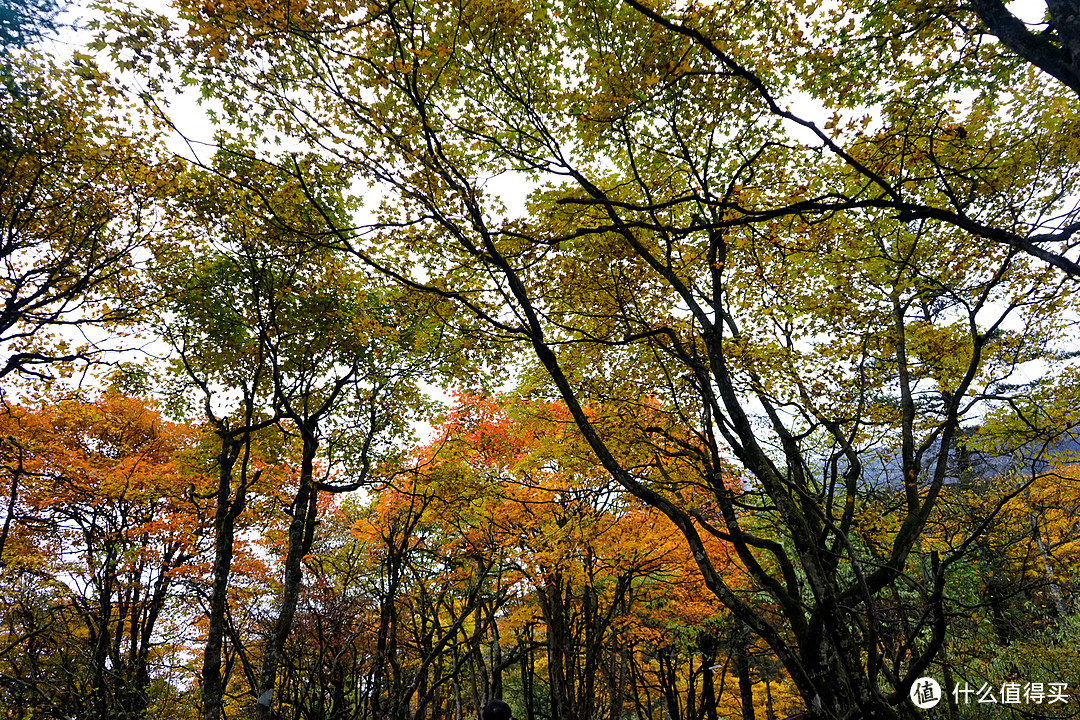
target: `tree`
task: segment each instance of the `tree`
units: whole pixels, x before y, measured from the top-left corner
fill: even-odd
[[[352,529],[356,541],[366,548],[366,554],[375,563],[360,586],[372,601],[364,633],[368,645],[369,671],[362,685],[371,688],[366,699],[370,717],[408,718],[437,717],[477,713],[485,700],[478,691],[479,680],[490,673],[480,650],[483,640],[492,632],[494,619],[481,610],[504,586],[499,578],[502,558],[482,543],[484,538],[466,533],[452,521],[455,510],[444,505],[439,489],[411,473],[380,492],[377,500],[355,518]]]
[[[1030,63],[1058,80],[1080,96],[1080,6],[1073,0],[1051,0],[1046,3],[1046,20],[1037,24],[1044,27],[1042,31],[1036,32],[998,0],[974,0],[971,6],[987,30],[1011,50]]]
[[[523,375],[527,391],[561,398],[595,457],[623,489],[664,513],[687,539],[709,590],[781,660],[814,718],[912,716],[907,688],[937,658],[945,638],[944,594],[966,552],[931,555],[924,573],[912,555],[945,487],[960,431],[997,406],[1010,413],[1030,394],[1018,370],[1035,359],[1059,367],[1071,329],[1060,321],[1078,268],[1069,255],[1076,232],[1077,98],[966,27],[970,9],[951,14],[920,6],[914,26],[887,4],[689,5],[675,21],[640,3],[391,3],[339,8],[319,4],[253,13],[244,5],[180,5],[193,30],[175,45],[188,72],[245,132],[265,133],[252,118],[266,118],[275,132],[318,146],[356,174],[393,190],[370,228],[333,224],[338,247],[403,283],[452,300],[486,324],[492,342],[515,343],[534,363]],[[884,651],[876,608],[902,586],[915,589],[922,614],[893,652]],[[855,541],[877,486],[894,490],[900,499],[878,557]],[[505,214],[493,185],[503,173],[522,173],[536,185],[524,218]],[[706,537],[728,543],[753,582],[734,588],[719,571]],[[785,97],[809,97],[833,117],[820,124],[791,111]],[[672,462],[709,500],[686,506],[670,477]],[[763,613],[750,599],[750,587],[765,591],[776,612]],[[748,480],[737,488],[726,481],[733,462]]]
[[[140,717],[149,712],[162,711],[177,691],[167,665],[178,662],[179,641],[162,630],[163,620],[180,611],[177,574],[202,556],[207,544],[200,510],[189,489],[205,485],[205,478],[192,453],[199,436],[198,428],[168,422],[142,400],[109,394],[92,401],[68,399],[37,409],[12,408],[5,416],[5,459],[18,458],[4,468],[21,483],[19,501],[9,506],[3,580],[10,593],[4,609],[3,708],[6,717],[74,716],[96,718]]]
[[[298,717],[343,719],[364,717],[372,699],[364,691],[372,658],[369,632],[373,602],[368,590],[370,580],[378,574],[380,567],[372,558],[381,558],[369,545],[352,536],[352,527],[355,520],[349,500],[321,512],[322,530],[305,562],[305,586],[296,615],[294,631],[281,652],[282,671],[278,693],[281,713],[286,716],[290,708]]]
[[[297,629],[281,657],[286,669],[278,712],[308,717],[437,717],[476,714],[490,696],[508,697],[523,716],[618,718],[637,703],[646,718],[676,707],[675,717],[698,717],[694,686],[701,681],[704,667],[694,651],[681,656],[679,644],[692,642],[719,610],[696,575],[689,552],[655,512],[618,496],[608,480],[589,463],[564,409],[549,403],[512,403],[461,395],[430,441],[369,500],[346,499],[323,514],[323,529],[306,562],[309,580],[296,617]]]
[[[969,479],[949,491],[925,540],[940,548],[952,548],[957,526],[985,524],[988,530],[970,546],[964,569],[964,582],[955,584],[946,599],[950,616],[947,656],[941,657],[944,672],[953,676],[956,683],[995,683],[994,677],[1011,671],[1021,677],[1038,676],[1049,682],[1064,682],[1073,662],[1070,651],[1056,647],[1076,617],[1074,570],[1076,566],[1074,534],[1077,466],[1069,465],[1030,475],[1008,472],[995,477]]]
[[[6,119],[0,131],[0,278],[0,378],[17,373],[45,378],[54,364],[97,359],[92,329],[115,330],[138,314],[139,302],[131,293],[137,250],[154,230],[159,197],[172,184],[173,165],[155,154],[158,140],[152,127],[120,98],[88,56],[63,64],[25,52],[9,61],[14,84],[0,96],[0,114]]]
[[[60,8],[54,0],[3,0],[0,4],[0,49],[6,53],[9,49],[26,47],[46,34],[55,29],[55,17]]]
[[[259,482],[264,469],[254,434],[273,425],[278,419],[269,407],[272,390],[265,353],[244,319],[250,307],[233,301],[236,288],[230,266],[219,257],[199,258],[180,244],[159,246],[154,281],[163,290],[157,295],[171,301],[160,306],[174,311],[174,322],[163,325],[163,335],[177,353],[178,376],[190,380],[201,392],[202,412],[219,441],[215,456],[218,480],[214,493],[214,554],[211,589],[207,605],[208,625],[200,678],[202,682],[202,718],[216,720],[222,713],[230,666],[222,664],[227,632],[229,589],[238,521],[248,504],[249,495],[263,489]],[[235,652],[244,653],[244,648],[234,640]]]
[[[433,514],[477,546],[500,558],[499,586],[516,589],[512,596],[496,594],[488,615],[492,632],[484,677],[494,689],[485,696],[507,696],[496,689],[511,685],[502,677],[514,663],[521,667],[520,699],[525,717],[580,718],[618,718],[631,706],[651,718],[654,703],[671,718],[696,717],[695,686],[707,665],[697,654],[698,637],[714,635],[722,622],[720,608],[697,577],[688,548],[655,510],[618,491],[574,431],[573,419],[562,404],[508,397],[488,398],[459,394],[424,453],[430,457],[420,466],[424,484],[438,499],[432,503]],[[734,584],[741,572],[733,558],[725,559],[722,570]],[[684,498],[697,492],[691,483],[679,485]],[[725,552],[720,542],[710,546],[718,561]],[[668,463],[671,482],[680,473],[675,463]],[[753,700],[747,700],[744,710],[753,715]],[[718,694],[713,691],[710,705],[715,709]]]
[[[976,238],[1019,249],[1077,278],[1080,272],[1073,253],[1080,209],[1065,188],[1073,181],[1076,154],[1072,131],[1046,116],[1045,135],[1010,134],[1029,129],[1028,118],[1076,107],[1076,98],[1032,68],[1041,69],[1077,92],[1074,51],[1079,41],[1075,2],[1046,2],[1047,29],[1037,38],[997,0],[979,0],[951,8],[922,4],[901,15],[885,3],[861,2],[807,12],[797,5],[747,20],[787,49],[758,58],[732,42],[732,34],[715,30],[729,19],[712,7],[695,7],[682,18],[671,18],[637,0],[625,1],[656,23],[704,49],[724,71],[743,82],[757,98],[761,110],[808,133],[817,151],[835,158],[856,181],[854,189],[817,193],[814,183],[799,179],[799,190],[785,202],[734,206],[767,216],[878,207],[891,209],[901,221],[930,221],[954,227]],[[805,92],[832,115],[824,123],[784,102],[784,94]],[[1012,106],[1012,118],[990,123],[987,115],[1004,100]],[[1031,168],[1031,184],[1002,182],[997,178],[1020,172],[1019,167]],[[781,29],[784,17],[805,17],[809,32]],[[980,96],[968,109],[953,93],[964,86]],[[1032,66],[995,44],[984,42],[987,29]],[[871,112],[879,103],[887,122],[876,128]],[[1000,92],[1005,85],[1014,85],[1018,92],[1011,97]]]
[[[450,349],[441,345],[438,326],[427,316],[437,305],[396,290],[351,268],[318,242],[328,222],[341,217],[330,185],[321,185],[320,205],[313,203],[293,177],[235,151],[218,156],[213,171],[193,171],[184,201],[184,223],[178,225],[172,242],[157,247],[156,269],[159,291],[173,315],[169,334],[183,371],[203,395],[203,412],[222,440],[221,481],[218,492],[219,563],[211,605],[211,629],[204,664],[205,719],[219,716],[222,683],[214,667],[219,664],[229,569],[227,556],[234,537],[232,528],[259,476],[245,474],[254,435],[279,432],[281,447],[293,450],[296,476],[286,486],[292,495],[284,510],[290,518],[281,570],[280,601],[261,651],[261,667],[252,679],[257,718],[271,716],[280,660],[299,601],[304,559],[314,543],[320,492],[342,492],[364,487],[371,472],[397,452],[393,441],[410,433],[409,421],[422,416],[428,403],[415,382]],[[239,412],[231,419],[215,406],[231,392],[240,395]],[[232,467],[241,462],[239,485],[233,489]],[[297,168],[314,160],[292,157]],[[331,165],[308,171],[333,173]]]

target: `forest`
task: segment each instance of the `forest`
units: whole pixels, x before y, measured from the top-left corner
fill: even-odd
[[[1080,0],[773,0],[174,0],[170,3],[0,1],[0,720],[478,720],[490,699],[505,699],[518,720],[947,720],[1080,719],[1080,315]]]

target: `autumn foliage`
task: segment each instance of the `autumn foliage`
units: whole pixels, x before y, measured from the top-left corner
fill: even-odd
[[[1078,717],[1080,356],[1076,320],[1080,207],[1080,11],[1075,0],[961,2],[652,0],[174,0],[168,12],[98,0],[72,14],[51,0],[0,0],[0,686],[0,720],[469,720],[493,697],[508,700],[520,720],[884,720]]]
[[[6,591],[4,674],[14,680],[5,685],[10,717],[42,707],[75,716],[102,717],[160,711],[179,703],[173,682],[181,680],[174,668],[186,644],[184,624],[193,620],[191,589],[184,586],[209,547],[204,510],[194,497],[205,488],[206,473],[197,451],[200,433],[196,427],[169,422],[141,400],[110,394],[93,401],[62,398],[45,408],[8,407],[3,415],[5,484],[10,492],[2,545],[3,577]]]

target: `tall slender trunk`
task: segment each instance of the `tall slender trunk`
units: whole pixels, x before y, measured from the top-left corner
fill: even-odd
[[[519,637],[521,685],[523,698],[525,705],[524,720],[536,720],[536,715],[534,682],[535,676],[535,654],[532,627],[528,625]]]
[[[303,451],[299,487],[293,503],[293,515],[289,530],[287,555],[285,563],[281,606],[270,636],[265,646],[257,693],[255,720],[269,720],[274,716],[272,710],[277,671],[283,649],[290,633],[298,602],[304,558],[310,550],[313,540],[317,511],[318,492],[313,477],[314,461],[319,443],[310,427],[302,427],[303,441]]]
[[[115,561],[110,548],[106,553],[99,570],[104,574],[99,592],[99,601],[96,616],[87,618],[94,627],[92,659],[93,677],[91,694],[93,711],[97,717],[103,720],[111,715],[111,692],[106,677],[106,664],[109,656],[110,634],[110,627],[112,616],[113,573],[115,572]]]
[[[259,472],[248,483],[245,466],[241,468],[241,481],[234,498],[232,491],[233,472],[247,438],[240,442],[235,436],[222,431],[222,450],[218,457],[219,479],[215,510],[215,550],[207,638],[202,667],[203,701],[202,720],[217,720],[221,719],[226,676],[222,671],[222,654],[227,618],[227,595],[235,535],[235,522],[244,509],[248,485],[257,481]]]
[[[702,652],[702,661],[704,668],[701,696],[701,715],[707,720],[717,720],[717,694],[714,682],[714,673],[716,669],[716,654],[711,652],[707,653]],[[724,690],[721,684],[720,693]]]
[[[572,669],[570,659],[570,633],[567,601],[568,597],[564,597],[564,583],[561,571],[556,570],[551,572],[543,587],[538,589],[547,635],[548,675],[550,694],[550,715],[553,720],[573,720],[573,706]]]
[[[1059,621],[1069,613],[1059,586],[1055,578],[1051,556],[1041,536],[1037,515],[1032,515],[1030,519],[1032,534],[1042,562],[1049,589],[1058,613]]]
[[[503,663],[501,641],[496,614],[498,603],[493,599],[489,607],[489,614],[487,619],[488,625],[491,629],[491,679],[490,698],[501,698],[503,694]]]
[[[160,571],[154,583],[153,590],[144,601],[144,611],[141,615],[141,622],[136,635],[134,624],[132,630],[131,666],[132,698],[128,710],[132,717],[142,717],[149,703],[148,691],[151,681],[149,670],[149,657],[154,629],[158,618],[168,596],[170,585],[169,569],[178,566],[188,558],[177,548],[169,548],[165,553]]]
[[[733,662],[737,677],[741,703],[741,713],[743,720],[755,720],[755,714],[752,689],[753,684],[750,677],[746,635],[745,629],[736,636]]]

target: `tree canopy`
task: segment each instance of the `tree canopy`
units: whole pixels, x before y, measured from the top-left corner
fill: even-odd
[[[495,695],[516,694],[531,720],[801,714],[813,718],[917,718],[910,692],[921,677],[941,679],[949,718],[975,712],[955,690],[970,683],[1010,684],[1023,666],[1031,710],[1074,712],[1073,704],[1030,702],[1031,682],[1061,694],[1072,658],[1048,649],[1075,629],[1075,486],[1077,238],[1080,234],[1080,28],[1073,0],[1050,0],[1041,17],[1022,19],[999,2],[886,4],[877,0],[771,3],[518,0],[210,3],[177,0],[175,19],[128,7],[106,12],[77,74],[50,86],[58,66],[26,61],[41,92],[13,94],[4,106],[11,170],[0,196],[8,215],[9,358],[0,378],[99,358],[96,349],[41,344],[51,327],[75,325],[160,339],[170,360],[138,384],[179,417],[204,426],[204,467],[217,481],[188,493],[205,514],[204,573],[191,583],[205,610],[195,709],[199,716],[420,718],[467,714]],[[212,159],[188,169],[155,158],[153,126],[185,127],[168,115],[168,88],[195,87],[210,106],[217,133]],[[134,77],[151,116],[145,135],[116,135],[123,92],[109,73]],[[264,543],[263,591],[233,574],[234,550]],[[1040,626],[1035,663],[1010,651],[1024,620]],[[8,526],[16,522],[22,463],[12,461]],[[437,417],[429,386],[456,389],[456,404]],[[240,612],[241,592],[259,595],[250,614]]]

